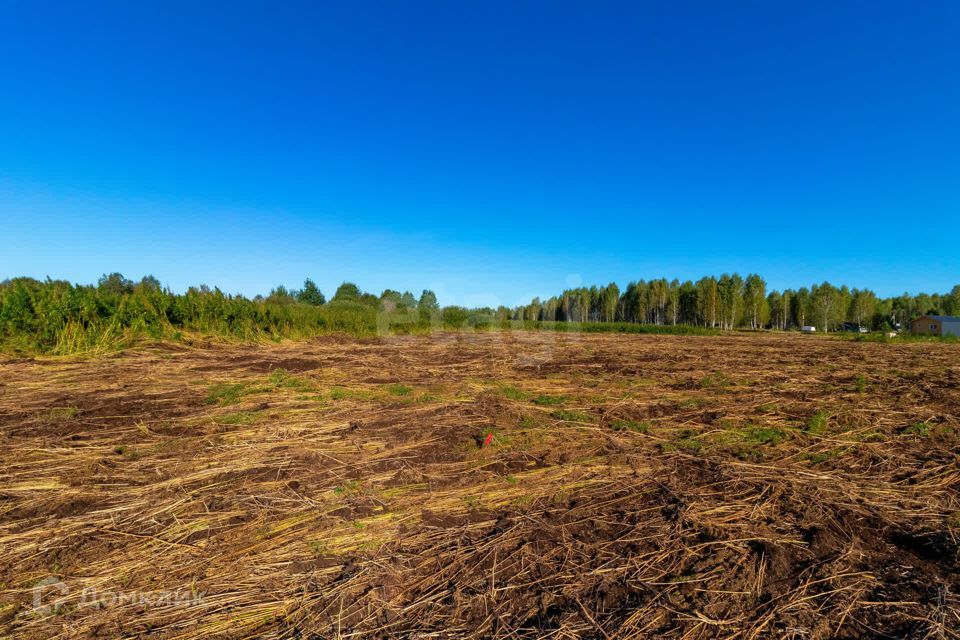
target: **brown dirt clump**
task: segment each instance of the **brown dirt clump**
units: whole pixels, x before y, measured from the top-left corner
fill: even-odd
[[[326,339],[266,346],[147,347],[97,359],[0,360],[0,637],[23,638],[786,638],[960,638],[960,347],[948,344],[874,344],[798,335],[644,336],[535,333],[459,333],[369,340]]]

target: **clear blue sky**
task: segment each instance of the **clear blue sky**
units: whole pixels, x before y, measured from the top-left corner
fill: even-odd
[[[871,287],[881,294],[946,290],[960,280],[960,2],[902,2],[449,2],[68,2],[0,0],[0,278],[23,275],[92,282],[104,271],[154,275],[177,291],[201,282],[249,295],[312,277],[328,295],[345,278],[367,290],[435,288],[443,304],[512,304],[568,286],[655,277],[692,278],[725,271],[759,272],[776,288],[824,280]]]

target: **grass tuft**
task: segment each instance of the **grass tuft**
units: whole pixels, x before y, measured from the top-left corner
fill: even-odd
[[[399,396],[407,396],[411,394],[414,388],[398,383],[386,385],[385,389],[390,395]]]
[[[75,419],[79,414],[79,410],[77,407],[69,406],[67,407],[58,407],[50,409],[45,416],[47,422],[57,422]]]
[[[867,391],[867,381],[864,375],[858,374],[855,378],[853,387],[855,392],[862,394]]]
[[[903,434],[921,437],[929,437],[931,433],[931,428],[929,424],[922,422],[917,422],[905,428],[902,432]]]
[[[278,388],[284,388],[291,389],[303,392],[315,391],[314,385],[308,379],[292,375],[291,373],[281,368],[277,368],[269,374],[268,381]]]
[[[551,412],[551,416],[560,420],[575,422],[589,422],[590,418],[586,413],[562,409]]]
[[[223,383],[218,383],[211,386],[205,401],[208,404],[218,404],[222,406],[237,403],[244,394],[247,385],[240,383],[235,384]]]
[[[741,433],[743,437],[746,441],[761,444],[777,444],[786,438],[786,433],[780,429],[760,426],[750,426]]]
[[[808,419],[805,425],[805,431],[810,434],[817,435],[824,433],[826,429],[828,421],[828,415],[826,411],[822,410],[818,410],[813,414]]]
[[[506,385],[501,388],[503,395],[509,399],[519,401],[525,400],[527,398],[527,394],[515,387],[510,385]]]
[[[670,442],[664,442],[659,444],[660,448],[663,452],[678,451],[699,452],[703,447],[703,443],[696,438],[697,432],[687,429],[685,429],[679,433],[675,439]]]
[[[831,449],[827,451],[807,454],[804,456],[813,464],[819,464],[829,460],[837,458],[842,455],[842,450],[838,449]]]
[[[652,425],[648,421],[640,422],[632,420],[616,420],[611,423],[611,428],[615,431],[622,431],[626,430],[644,434],[649,433]]]
[[[710,389],[723,389],[732,385],[733,381],[722,372],[716,371],[701,379],[699,384],[701,388]]]
[[[357,388],[334,387],[329,390],[329,398],[332,400],[338,400],[349,399],[365,401],[374,400],[378,399],[378,394],[369,390]]]
[[[244,425],[253,423],[257,419],[258,415],[256,412],[250,412],[243,411],[221,415],[214,419],[218,424],[229,425]]]

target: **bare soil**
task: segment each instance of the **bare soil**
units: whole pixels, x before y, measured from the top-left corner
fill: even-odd
[[[0,360],[0,636],[14,638],[276,638],[960,638],[960,346],[860,343],[817,336],[748,334],[711,337],[538,333],[451,333],[366,340],[331,338],[263,346],[149,346],[95,359]]]

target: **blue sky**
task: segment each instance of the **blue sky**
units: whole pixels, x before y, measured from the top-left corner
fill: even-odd
[[[824,280],[870,287],[882,294],[947,290],[960,281],[960,4],[953,2],[608,2],[116,2],[67,3],[0,0],[0,278],[23,275],[92,282],[104,271],[154,275],[177,291],[201,282],[249,295],[312,277],[328,294],[346,278],[369,290],[434,288],[443,304],[513,304],[574,285],[666,276],[684,279],[722,271],[759,272],[776,288]]]

